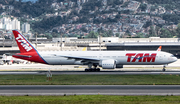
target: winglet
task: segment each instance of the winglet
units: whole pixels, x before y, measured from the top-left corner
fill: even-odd
[[[12,30],[13,33],[16,41],[21,53],[31,52],[35,52],[36,51],[35,48],[31,45],[29,41],[27,40],[26,39],[20,32],[16,30]]]
[[[161,51],[162,46],[158,46],[160,47],[156,50],[158,51]]]

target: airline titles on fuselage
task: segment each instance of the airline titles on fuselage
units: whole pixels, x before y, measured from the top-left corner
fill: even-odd
[[[157,53],[151,53],[153,54],[147,53],[127,53],[126,56],[128,56],[127,61],[128,62],[136,62],[137,58],[138,60],[138,62],[155,62],[156,57]]]

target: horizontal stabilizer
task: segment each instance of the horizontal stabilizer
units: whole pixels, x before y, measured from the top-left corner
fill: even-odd
[[[29,58],[33,56],[21,55],[14,55],[12,56],[24,57]]]

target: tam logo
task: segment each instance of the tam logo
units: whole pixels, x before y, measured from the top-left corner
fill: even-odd
[[[33,49],[32,48],[29,44],[28,44],[26,40],[24,40],[24,39],[19,33],[17,39],[16,37],[17,42],[20,42],[22,46],[23,48],[24,46],[24,48],[27,52]]]
[[[154,53],[151,54],[147,53],[136,53],[138,54],[134,53],[127,53],[126,56],[128,56],[127,61],[128,62],[136,62],[137,59],[139,63],[140,62],[155,62],[156,56],[158,54]],[[132,60],[131,61],[131,59],[132,59]]]

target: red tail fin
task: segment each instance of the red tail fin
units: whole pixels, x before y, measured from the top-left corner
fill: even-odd
[[[12,30],[13,33],[16,41],[21,53],[30,52],[35,52],[36,51],[34,47],[32,46],[28,40],[25,40],[27,39],[16,30]]]

